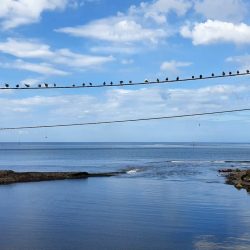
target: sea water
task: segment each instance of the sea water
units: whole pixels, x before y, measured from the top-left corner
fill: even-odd
[[[114,177],[32,183],[23,183],[0,186],[0,250],[38,249],[160,249],[249,249],[250,241],[250,197],[244,189],[240,191],[224,183],[225,179],[216,172],[221,168],[250,168],[250,144],[186,143],[0,143],[0,169],[11,169],[17,171],[87,171],[93,173],[125,170],[126,174]]]

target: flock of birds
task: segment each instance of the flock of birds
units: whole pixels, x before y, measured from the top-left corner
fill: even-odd
[[[119,84],[115,84],[111,81],[108,85],[105,81],[102,85],[95,85],[91,82],[87,84],[83,83],[81,84],[83,85],[77,85],[73,84],[72,86],[57,86],[55,83],[50,85],[48,83],[38,84],[36,88],[31,84],[26,83],[22,85],[18,84],[13,87],[6,83],[4,87],[0,87],[0,89],[16,89],[23,88],[21,89],[28,88],[36,89],[43,88],[60,88],[89,87],[112,86],[116,86],[125,84],[128,85],[144,84],[149,83],[164,83],[168,82],[187,81],[201,79],[216,78],[220,77],[233,76],[249,74],[250,73],[249,69],[248,71],[247,69],[245,73],[240,73],[240,70],[235,73],[229,72],[227,75],[226,72],[222,72],[222,75],[216,75],[213,73],[209,76],[204,77],[203,75],[199,75],[199,77],[192,76],[191,78],[182,79],[181,80],[179,76],[175,78],[177,79],[171,80],[169,80],[168,76],[165,80],[161,80],[157,77],[156,81],[150,81],[147,79],[144,80],[144,82],[138,83],[134,83],[130,80],[127,84],[123,81],[119,81]]]

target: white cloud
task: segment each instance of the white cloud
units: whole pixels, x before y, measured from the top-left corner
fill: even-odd
[[[177,29],[168,24],[167,19],[169,14],[173,12],[180,16],[184,16],[193,5],[187,0],[152,0],[154,1],[142,2],[138,6],[132,5],[125,13],[118,12],[116,15],[101,19],[94,20],[83,25],[58,28],[55,31],[67,34],[73,36],[91,39],[99,42],[98,46],[93,46],[91,50],[95,52],[104,52],[133,54],[141,51],[141,47],[146,48],[150,48],[164,42],[166,38],[176,33]]]
[[[70,0],[68,5],[70,6],[68,7],[75,8],[73,9],[81,7],[89,3],[97,3],[101,1],[102,0]]]
[[[132,5],[126,13],[117,12],[117,15],[111,17],[95,20],[80,26],[59,28],[55,31],[68,34],[73,36],[93,39],[115,43],[129,43],[129,44],[137,42],[144,43],[142,42],[158,43],[161,39],[165,38],[174,32],[167,24],[167,17],[170,12],[174,12],[179,16],[185,15],[192,5],[188,0],[155,0],[150,3],[143,2],[138,6]]]
[[[73,121],[89,121],[117,119],[125,119],[139,117],[152,117],[164,115],[175,115],[180,114],[221,110],[246,106],[249,102],[250,96],[250,90],[249,86],[243,85],[218,85],[210,87],[205,87],[197,89],[173,89],[145,88],[134,90],[116,89],[107,91],[105,96],[101,98],[84,94],[82,95],[68,95],[48,97],[44,96],[37,96],[25,98],[0,98],[0,103],[1,107],[0,114],[11,112],[17,113],[26,111],[28,117],[32,117],[32,122],[39,113],[39,120],[59,122],[63,121],[65,123]],[[9,105],[5,105],[7,100]],[[67,121],[64,120],[67,116]]]
[[[193,64],[190,62],[181,62],[173,60],[171,61],[166,61],[161,64],[161,70],[163,71],[167,71],[173,73],[177,73],[179,72],[179,68],[191,66]]]
[[[205,45],[217,43],[228,42],[238,44],[250,44],[250,26],[244,23],[236,24],[231,23],[227,22],[209,20],[204,23],[196,23],[194,26],[186,25],[181,28],[181,34],[183,37],[192,39],[193,45]]]
[[[74,53],[68,49],[52,50],[49,45],[40,43],[35,40],[26,40],[20,39],[8,38],[6,42],[0,42],[0,52],[11,55],[17,58],[22,59],[37,59],[47,62],[45,63],[43,62],[39,65],[36,63],[27,63],[27,62],[23,64],[17,61],[12,65],[12,69],[13,68],[23,69],[28,70],[31,64],[30,70],[38,73],[45,74],[52,74],[63,75],[67,74],[63,71],[55,69],[52,65],[53,64],[61,65],[83,70],[100,66],[101,65],[112,61],[115,59],[111,56],[96,56]],[[7,67],[11,67],[9,63]],[[50,64],[47,63],[48,61]]]
[[[91,52],[98,53],[100,52],[110,54],[135,54],[141,51],[141,48],[132,46],[133,45],[126,45],[122,46],[118,44],[113,44],[113,46],[108,45],[104,46],[103,45],[99,46],[91,47],[90,50]]]
[[[241,70],[250,70],[250,54],[244,54],[246,55],[237,56],[229,57],[225,60],[228,62],[233,63],[239,65]]]
[[[54,55],[49,46],[45,44],[42,44],[34,40],[26,40],[9,38],[4,42],[0,42],[0,52],[6,53],[16,57],[23,58],[44,58],[53,57]]]
[[[184,0],[156,0],[158,1],[153,1],[153,3],[149,3],[143,2],[141,3],[140,7],[133,6],[129,9],[131,14],[136,14],[141,13],[143,14],[145,18],[149,18],[153,20],[158,24],[162,24],[167,22],[167,16],[171,11],[176,13],[178,16],[182,16],[186,14],[187,11],[191,8],[192,4],[190,1]]]
[[[9,29],[14,28],[19,26],[37,22],[40,20],[41,14],[45,11],[52,11],[58,9],[64,9],[67,3],[67,0],[11,0],[1,0],[0,11],[0,18],[2,22],[2,27],[5,29]]]
[[[57,29],[58,32],[62,32],[74,36],[80,37],[84,37],[106,41],[111,42],[125,43],[143,41],[143,40],[155,43],[157,43],[159,39],[166,36],[166,32],[162,29],[154,29],[146,28],[141,25],[127,16],[119,16],[103,19],[97,20],[83,26],[69,27]]]
[[[246,15],[249,6],[242,0],[221,0],[217,1],[205,0],[199,0],[195,2],[195,6],[194,7],[196,12],[203,15],[205,18],[223,21],[231,21],[229,22],[236,21],[242,21]]]
[[[54,54],[54,57],[50,59],[54,62],[54,63],[66,65],[75,68],[82,68],[82,69],[94,67],[113,61],[115,59],[111,56],[106,57],[102,56],[83,55],[71,52],[69,49],[59,49],[61,50],[57,50]]]
[[[38,64],[34,63],[26,62],[20,59],[18,59],[11,63],[0,63],[0,66],[6,68],[10,68],[15,69],[28,71],[37,73],[45,75],[54,75],[65,76],[69,74],[69,72],[63,71],[55,68],[50,64],[46,63],[42,63]]]
[[[134,60],[132,59],[124,59],[120,62],[125,65],[133,64],[134,62]]]

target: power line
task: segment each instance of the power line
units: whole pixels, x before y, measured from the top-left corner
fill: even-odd
[[[34,87],[29,84],[28,83],[23,86],[19,84],[16,84],[14,88],[13,86],[12,88],[10,84],[5,84],[5,87],[0,87],[0,90],[45,90],[66,89],[91,88],[114,87],[144,85],[157,84],[161,84],[183,82],[202,80],[213,79],[221,78],[234,77],[241,76],[245,76],[250,74],[249,70],[245,71],[247,72],[241,73],[238,71],[235,73],[230,72],[227,74],[224,72],[220,75],[211,74],[211,76],[206,76],[200,75],[197,77],[193,76],[190,78],[183,78],[177,77],[174,79],[169,79],[167,78],[164,80],[157,79],[156,81],[152,81],[146,80],[143,82],[135,82],[131,81],[127,82],[121,81],[119,83],[115,83],[111,82],[109,83],[103,82],[103,84],[83,83],[80,85],[76,85],[74,84],[70,86],[60,86],[57,84],[47,84],[49,83],[38,84],[38,86]]]
[[[250,111],[250,108],[245,108],[243,109],[236,109],[219,111],[207,112],[199,113],[187,114],[168,116],[155,117],[147,118],[127,119],[123,120],[103,121],[95,122],[75,123],[67,124],[45,125],[28,126],[18,127],[12,127],[0,128],[0,131],[9,130],[16,130],[29,129],[50,128],[63,127],[84,126],[91,125],[112,124],[117,123],[138,122],[142,121],[159,120],[168,119],[181,118],[190,117],[201,116],[230,113],[241,112]]]

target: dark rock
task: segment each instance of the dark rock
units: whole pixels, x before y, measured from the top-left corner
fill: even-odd
[[[85,179],[91,177],[110,177],[125,173],[123,171],[121,172],[99,173],[77,172],[15,172],[11,170],[0,170],[0,185],[3,184],[7,184],[23,182],[31,182],[50,181],[55,180],[76,179]]]
[[[226,173],[225,178],[226,176],[226,184],[233,185],[238,189],[246,189],[248,193],[249,191],[250,193],[250,170],[245,170],[235,169],[237,170],[231,169],[227,169],[223,170],[219,170],[219,173]]]

